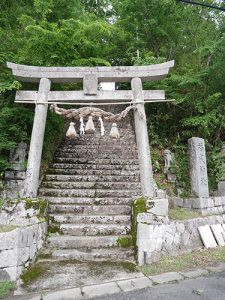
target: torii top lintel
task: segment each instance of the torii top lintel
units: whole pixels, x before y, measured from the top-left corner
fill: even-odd
[[[109,67],[48,67],[30,66],[17,64],[9,62],[7,64],[8,68],[12,69],[12,73],[17,80],[25,82],[39,82],[41,78],[47,78],[56,83],[61,83],[82,82],[85,76],[92,75],[96,76],[98,82],[130,82],[132,78],[139,77],[143,81],[151,81],[164,79],[169,72],[170,68],[174,67],[174,60],[163,63],[154,65],[142,66],[131,66]]]

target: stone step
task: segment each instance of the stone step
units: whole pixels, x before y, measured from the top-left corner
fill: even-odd
[[[40,188],[39,190],[39,194],[40,196],[61,197],[91,197],[95,198],[114,197],[132,197],[140,195],[140,190],[115,190],[95,189],[82,189],[84,190],[78,189],[56,189],[44,188]]]
[[[101,215],[101,214],[105,215],[109,214],[110,215],[119,215],[117,214],[129,215],[131,212],[131,206],[127,205],[106,205],[108,206],[100,205],[64,205],[50,204],[49,207],[49,212],[52,213],[65,213],[84,214],[88,214]]]
[[[136,152],[119,151],[115,152],[110,152],[110,151],[102,153],[103,152],[98,152],[98,150],[94,151],[90,150],[88,151],[76,151],[72,152],[64,151],[57,152],[55,156],[56,158],[60,158],[64,157],[69,158],[83,159],[85,158],[90,160],[99,159],[109,159],[109,158],[114,160],[121,159],[128,159],[126,158],[133,159],[138,159],[138,156]]]
[[[61,223],[61,224],[65,223],[69,223],[84,224],[82,223],[89,224],[119,224],[130,225],[131,218],[130,215],[84,215],[64,214],[58,214],[60,215],[54,214],[50,214],[50,217],[53,222]]]
[[[116,236],[112,235],[108,236],[79,236],[59,235],[55,235],[57,236],[52,236],[48,238],[47,243],[48,241],[48,248],[53,249],[76,249],[85,248],[89,249],[98,248],[119,247],[118,240],[121,236]],[[122,236],[124,237],[131,237],[129,236]]]
[[[56,250],[52,252],[52,258],[63,259],[73,260],[86,261],[104,261],[108,260],[109,261],[111,260],[116,261],[120,260],[125,261],[134,259],[134,249],[132,248],[120,249],[116,248],[110,249],[112,248],[100,249],[92,248],[94,249],[68,249]]]
[[[123,205],[121,204],[127,205],[131,205],[133,201],[133,199],[129,197],[127,198],[124,197],[120,198],[111,197],[107,198],[79,198],[59,197],[46,197],[50,204],[65,204],[90,205]]]
[[[69,169],[55,168],[56,169],[51,168],[49,169],[48,170],[48,174],[53,175],[51,174],[58,175],[56,174],[63,175],[73,175],[96,176],[103,176],[101,177],[108,176],[139,176],[140,173],[139,170],[115,170],[111,169],[107,170],[108,169],[103,170],[99,170],[95,169],[96,170],[91,169],[85,170],[87,169],[77,169],[73,168]]]
[[[111,189],[128,190],[126,189],[133,190],[140,189],[140,183],[138,182],[82,182],[84,181],[80,182],[73,181],[69,182],[62,181],[46,181],[42,182],[42,187],[54,189],[106,189],[106,190]]]
[[[114,235],[126,235],[130,233],[130,226],[125,225],[111,224],[64,224],[60,225],[60,230],[63,234],[73,236],[85,236]]]
[[[56,153],[60,152],[75,153],[80,152],[80,153],[92,151],[92,152],[97,150],[100,153],[111,153],[124,150],[126,152],[137,152],[137,146],[135,145],[129,145],[129,143],[128,143],[125,148],[123,145],[114,145],[110,143],[107,145],[100,145],[102,146],[96,145],[89,145],[88,147],[85,145],[62,145],[58,148]]]
[[[134,165],[130,164],[113,164],[115,165],[107,164],[88,164],[80,163],[82,164],[64,163],[53,163],[51,166],[51,168],[56,169],[69,169],[94,170],[132,170],[139,170],[139,166],[138,164]]]
[[[76,145],[85,146],[90,146],[88,145],[95,147],[97,146],[102,147],[109,147],[109,145],[112,145],[112,147],[118,146],[122,147],[126,147],[128,145],[131,147],[137,147],[136,144],[135,138],[132,136],[127,136],[124,138],[121,137],[121,138],[117,140],[115,139],[106,140],[90,139],[83,140],[81,139],[76,139],[76,140],[72,142],[64,143],[59,147],[62,148],[72,148],[78,146]]]
[[[98,166],[105,165],[139,165],[139,163],[138,159],[128,159],[130,158],[123,159],[110,159],[112,158],[101,159],[97,158],[92,160],[87,158],[72,158],[62,157],[58,157],[53,161],[56,163],[62,163],[77,164],[81,164],[100,165]]]
[[[132,182],[139,182],[140,180],[138,175],[131,176],[121,175],[123,176],[118,176],[118,174],[116,175],[46,175],[44,179],[45,183],[47,181],[52,181],[69,182],[73,181],[80,182],[80,181],[87,182],[127,182],[125,181]]]

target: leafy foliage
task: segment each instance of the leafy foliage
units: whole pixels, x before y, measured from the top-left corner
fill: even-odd
[[[223,13],[198,6],[186,5],[173,0],[122,0],[100,0],[96,1],[88,0],[28,0],[2,0],[0,4],[0,154],[0,173],[8,167],[7,161],[8,151],[21,140],[29,142],[34,108],[13,104],[16,90],[22,88],[37,89],[37,86],[20,83],[14,80],[10,72],[6,67],[6,61],[31,65],[62,66],[142,65],[160,63],[174,58],[176,63],[174,70],[164,81],[145,83],[143,88],[150,89],[165,89],[169,98],[176,100],[172,103],[152,103],[146,105],[150,142],[154,149],[172,148],[175,152],[178,161],[177,174],[182,186],[188,191],[189,187],[187,171],[187,139],[193,136],[198,136],[205,139],[208,159],[208,166],[211,188],[215,187],[220,175],[220,164],[217,159],[220,148],[225,142],[225,80],[225,71],[224,67],[225,53],[225,18]],[[46,128],[44,151],[44,159],[49,160],[59,139],[57,132],[63,133],[63,122],[59,117],[49,114]],[[63,89],[79,88],[79,85],[53,85],[54,89],[58,88]],[[120,87],[128,88],[127,84],[120,84]],[[213,0],[209,0],[213,4],[217,3]]]

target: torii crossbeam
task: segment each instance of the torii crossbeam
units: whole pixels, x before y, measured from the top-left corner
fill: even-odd
[[[17,91],[15,102],[22,103],[32,103],[36,105],[32,134],[29,152],[28,161],[24,190],[24,197],[36,197],[39,183],[39,176],[44,136],[48,105],[53,103],[75,105],[85,103],[98,105],[107,102],[107,104],[125,104],[131,102],[135,104],[139,109],[134,111],[136,139],[138,151],[142,196],[154,197],[155,193],[149,144],[147,127],[145,118],[144,102],[159,102],[172,101],[165,98],[165,92],[156,90],[152,91],[148,90],[142,91],[142,81],[152,81],[164,79],[174,65],[174,61],[170,61],[165,63],[146,66],[103,67],[43,67],[20,65],[8,62],[7,66],[11,69],[15,79],[25,82],[39,82],[39,91]],[[131,82],[132,91],[126,90],[104,91],[98,89],[98,82]],[[83,82],[83,91],[50,91],[51,83],[60,83]],[[144,116],[142,118],[137,111],[142,111]]]

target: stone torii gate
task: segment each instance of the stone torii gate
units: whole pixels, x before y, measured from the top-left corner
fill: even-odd
[[[142,90],[142,82],[147,81],[151,81],[164,79],[174,65],[174,61],[170,61],[165,63],[146,66],[102,67],[41,67],[21,65],[8,62],[7,66],[11,69],[14,76],[18,81],[39,83],[39,91],[17,91],[15,102],[20,103],[32,103],[36,105],[31,139],[28,159],[28,163],[24,187],[24,197],[36,197],[39,183],[39,176],[41,161],[44,136],[48,106],[50,104],[60,104],[77,105],[77,102],[95,105],[105,102],[112,104],[124,104],[133,103],[138,109],[134,110],[136,140],[139,160],[142,195],[148,197],[155,197],[155,192],[151,159],[144,106],[144,102],[159,102],[172,101],[165,99],[165,92],[161,90]],[[108,91],[98,90],[98,82],[131,82],[132,90],[122,90]],[[56,83],[66,83],[83,82],[83,91],[50,91],[51,87],[51,82]],[[142,110],[142,116],[137,112]]]

